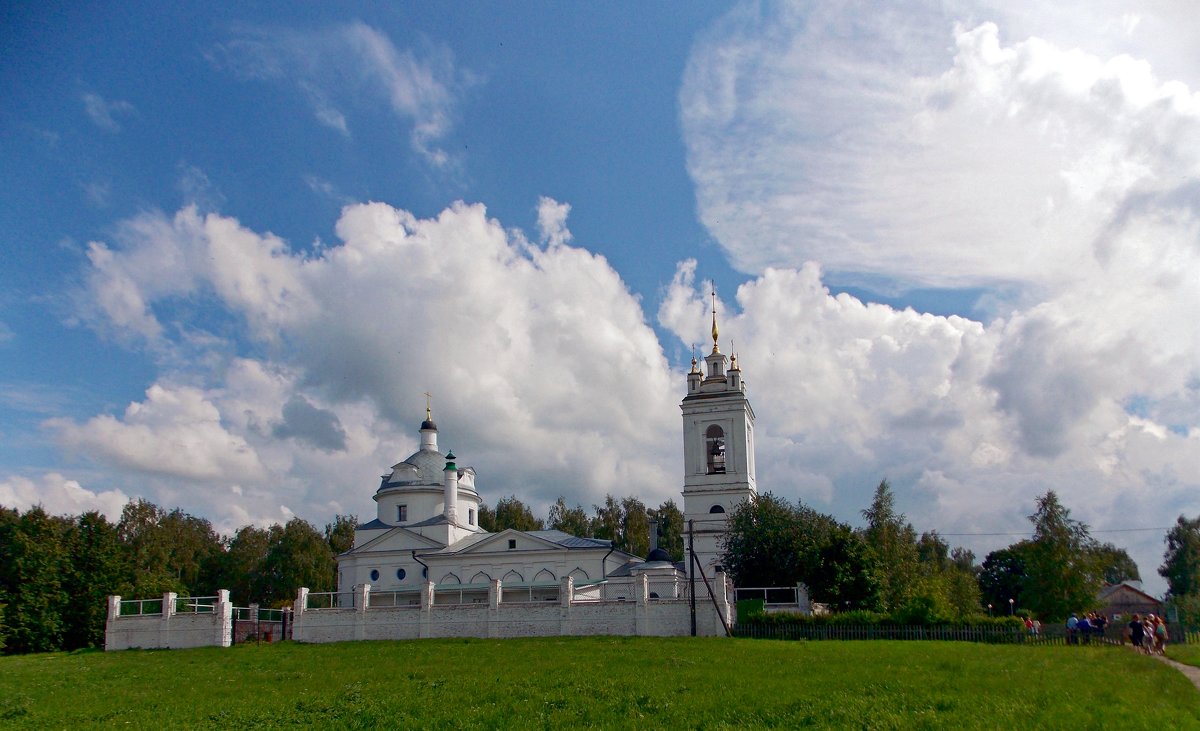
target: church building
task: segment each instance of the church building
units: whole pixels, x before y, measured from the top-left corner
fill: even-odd
[[[461,601],[487,602],[490,581],[500,579],[505,593],[521,593],[531,599],[556,597],[562,576],[571,576],[578,587],[629,573],[642,559],[614,549],[610,541],[572,536],[557,530],[487,532],[479,527],[479,509],[482,501],[475,487],[475,469],[458,466],[454,453],[443,454],[438,448],[438,429],[427,408],[426,420],[420,425],[420,450],[398,463],[383,477],[374,497],[377,504],[377,518],[357,527],[352,548],[338,557],[338,594],[349,594],[356,585],[370,584],[373,593],[394,592],[398,603],[418,603],[421,586],[430,579],[440,592],[459,592]]]
[[[662,550],[652,551],[648,561],[613,548],[611,541],[573,536],[557,530],[487,532],[479,527],[480,496],[473,467],[460,467],[454,454],[438,451],[438,429],[427,406],[426,420],[420,425],[420,450],[393,466],[376,491],[377,517],[357,527],[352,548],[338,557],[338,594],[348,596],[357,585],[370,584],[372,595],[391,592],[396,604],[417,604],[423,583],[432,580],[438,592],[457,592],[459,602],[487,602],[490,583],[498,579],[506,596],[515,593],[526,600],[555,599],[563,577],[571,576],[577,588],[644,573],[657,576],[678,575]],[[682,401],[685,472],[682,491],[685,521],[694,526],[691,538],[696,561],[703,575],[711,579],[720,563],[721,543],[729,515],[740,503],[756,495],[753,430],[754,413],[747,398],[736,354],[729,358],[719,350],[715,311],[712,324],[713,350],[704,360],[703,372],[694,357],[687,378],[687,393]],[[690,551],[685,557],[686,576],[695,575]]]
[[[682,402],[684,449],[684,468],[683,507],[685,523],[693,526],[692,542],[697,561],[704,575],[711,577],[720,562],[721,538],[725,532],[729,515],[739,504],[757,496],[754,450],[754,413],[747,396],[736,354],[728,359],[719,349],[714,294],[714,310],[712,324],[712,351],[704,360],[703,372],[694,356],[687,378],[687,393]],[[685,557],[687,574],[692,576],[693,564],[690,554]]]

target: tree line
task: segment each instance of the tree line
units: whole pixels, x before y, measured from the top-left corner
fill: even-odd
[[[0,506],[0,647],[10,654],[103,646],[108,594],[131,598],[155,598],[168,591],[191,596],[211,596],[227,588],[236,605],[281,606],[291,601],[302,585],[316,592],[337,589],[336,555],[352,548],[357,517],[337,514],[322,530],[300,518],[267,527],[244,526],[230,536],[220,536],[209,521],[178,509],[166,510],[144,499],[128,502],[115,524],[94,510],[77,516],[51,516],[38,506],[22,512]],[[660,545],[681,561],[683,515],[671,499],[651,510],[636,498],[616,499],[610,495],[589,514],[579,505],[570,508],[560,496],[544,522],[514,496],[499,500],[494,508],[480,506],[480,525],[487,531],[558,529],[573,535],[611,540],[618,549],[644,557],[648,551],[649,520],[659,521]]]
[[[153,598],[171,590],[182,595],[211,596],[226,588],[238,602],[276,605],[291,599],[300,585],[320,591],[332,590],[336,582],[335,554],[351,547],[355,522],[354,516],[336,516],[323,532],[299,518],[265,528],[245,526],[229,537],[219,536],[208,520],[187,514],[180,509],[166,510],[146,500],[129,501],[116,524],[94,510],[77,516],[51,516],[38,506],[24,512],[0,507],[0,631],[7,653],[33,652],[103,646],[107,595],[117,594],[127,598]]]
[[[480,507],[479,524],[485,531],[496,532],[509,528],[525,531],[549,529],[562,531],[573,536],[609,540],[616,549],[644,558],[649,552],[651,520],[657,523],[658,547],[667,551],[673,561],[681,561],[683,557],[684,516],[682,512],[673,500],[668,499],[656,508],[649,508],[636,497],[616,498],[609,493],[602,504],[592,506],[592,515],[588,514],[581,505],[569,506],[561,495],[550,508],[548,518],[544,521],[535,517],[530,509],[514,496],[501,498],[493,510],[485,505]]]
[[[1139,578],[1137,566],[1123,549],[1091,538],[1087,525],[1073,519],[1052,490],[1037,499],[1035,512],[1028,517],[1033,526],[1033,536],[988,554],[979,566],[972,551],[950,546],[935,530],[919,534],[897,509],[890,485],[884,479],[877,488],[870,506],[861,512],[867,525],[856,529],[800,502],[793,504],[771,494],[763,494],[734,510],[725,540],[723,561],[738,586],[789,586],[801,582],[808,586],[811,600],[824,603],[836,611],[863,610],[884,613],[919,623],[941,620],[957,622],[985,613],[1033,615],[1042,621],[1060,621],[1072,613],[1093,608],[1102,585]],[[1200,568],[1200,518],[1195,525],[1196,566]],[[1200,574],[1197,570],[1194,591],[1200,608]]]

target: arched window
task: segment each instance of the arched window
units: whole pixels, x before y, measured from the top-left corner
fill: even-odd
[[[552,582],[557,580],[553,572],[547,569],[541,569],[534,577],[534,582]]]
[[[471,579],[471,583],[474,584],[490,583],[491,579],[490,575],[484,572],[477,572]]]
[[[502,580],[503,584],[520,583],[524,582],[523,576],[514,570],[511,570],[505,574]]]
[[[461,579],[453,573],[447,573],[438,583],[439,585],[456,586],[461,584]]]
[[[580,567],[577,567],[568,574],[576,580],[587,580],[590,578],[586,570],[585,570]]]
[[[723,514],[727,511],[719,504],[717,505],[713,505],[710,509],[709,514]]]
[[[708,427],[705,434],[708,474],[716,474],[725,473],[725,446],[724,433],[720,426],[714,424]]]

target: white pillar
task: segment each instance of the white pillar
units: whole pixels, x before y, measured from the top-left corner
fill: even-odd
[[[421,591],[419,635],[420,638],[429,638],[432,633],[432,618],[435,593],[435,585],[432,581],[426,580],[423,585]]]
[[[219,590],[217,597],[218,601],[214,609],[214,620],[217,646],[228,647],[232,645],[232,634],[233,612],[229,590]]]
[[[364,583],[355,587],[355,594],[354,601],[355,605],[354,624],[354,640],[360,640],[366,639],[365,628],[366,630],[366,613],[369,606],[372,585],[368,583]]]
[[[639,572],[634,579],[634,629],[635,635],[642,636],[653,634],[650,628],[648,599],[649,589],[648,575]]]
[[[571,620],[571,604],[573,600],[574,586],[574,580],[573,576],[568,575],[561,578],[560,587],[560,635],[570,635],[574,634],[574,630]]]
[[[292,626],[292,638],[299,642],[305,641],[305,612],[307,608],[309,590],[306,586],[298,589],[296,598],[293,605]]]
[[[649,588],[648,576],[644,573],[639,572],[634,580],[635,600],[638,604],[643,605],[648,604]]]
[[[457,525],[457,504],[458,482],[458,473],[456,465],[452,460],[453,455],[452,453],[446,456],[448,460],[444,469],[445,481],[444,514],[448,521],[453,525]]]
[[[167,592],[163,594],[162,605],[162,611],[159,626],[159,634],[158,641],[156,645],[159,648],[172,648],[170,627],[171,619],[175,613],[177,594],[174,592]]]
[[[725,628],[729,627],[731,621],[730,617],[731,613],[730,608],[727,576],[723,570],[715,572],[713,589],[717,603],[719,619],[723,626],[720,633],[721,635],[725,635]]]
[[[499,579],[494,579],[490,581],[489,590],[489,607],[486,625],[486,635],[490,638],[495,638],[501,636],[500,630],[501,620],[499,614],[500,607],[502,603],[502,581]]]
[[[563,576],[560,583],[560,603],[562,607],[569,608],[573,600],[574,582],[573,576]]]
[[[802,582],[798,582],[796,588],[796,599],[798,612],[804,614],[812,614],[811,602],[807,585]]]
[[[115,634],[116,630],[115,623],[119,620],[121,597],[118,595],[110,595],[108,598],[106,627],[105,636],[105,651],[109,651],[117,649],[116,645]]]

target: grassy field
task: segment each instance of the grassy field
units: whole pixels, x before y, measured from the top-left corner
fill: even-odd
[[[407,727],[538,728],[723,728],[790,727],[871,728],[1200,728],[1200,694],[1181,674],[1154,660],[1120,648],[1004,646],[941,642],[788,642],[720,639],[556,638],[496,641],[476,640],[244,646],[181,651],[86,652],[0,658],[0,725],[61,728],[96,724],[159,728],[320,725],[339,728]]]
[[[1168,657],[1179,662],[1190,665],[1200,667],[1200,645],[1167,644],[1166,651]]]

